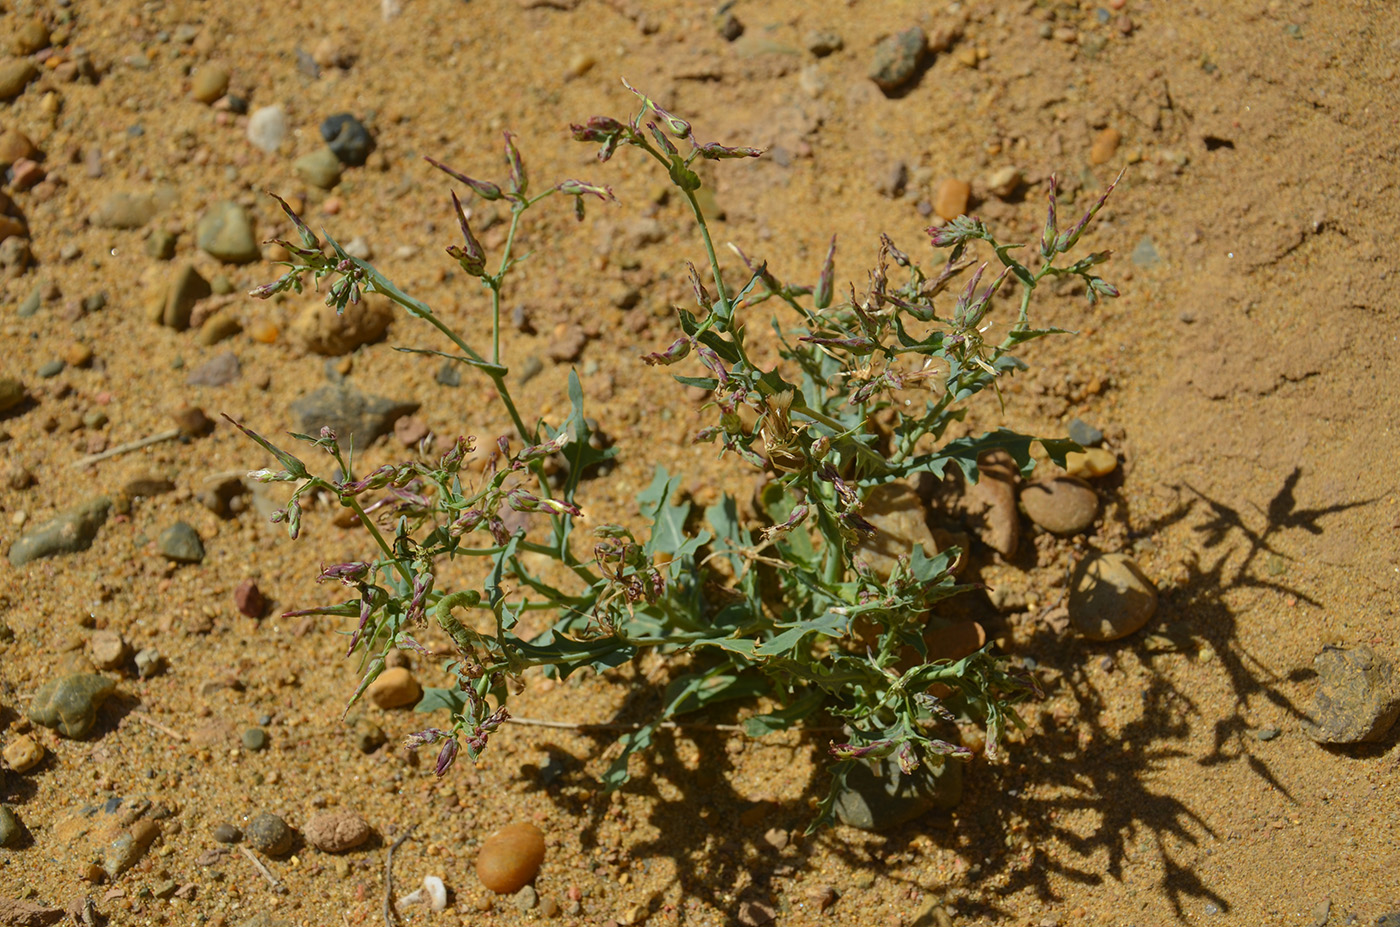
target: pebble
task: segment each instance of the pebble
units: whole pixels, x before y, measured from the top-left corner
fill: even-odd
[[[254,579],[245,578],[236,588],[233,594],[233,599],[235,606],[240,613],[247,617],[260,620],[267,611],[267,601]]]
[[[214,424],[200,408],[186,405],[172,411],[171,417],[183,437],[199,437],[209,433],[213,430]]]
[[[23,838],[24,828],[18,817],[8,805],[0,805],[0,847],[10,847],[18,845]],[[22,923],[50,923],[50,920],[36,921],[25,921]],[[16,923],[16,921],[7,921],[7,923]]]
[[[397,420],[394,427],[395,438],[404,446],[408,448],[416,447],[420,442],[430,434],[430,429],[426,422],[416,416],[404,416]]]
[[[217,64],[201,66],[193,75],[191,91],[193,96],[197,101],[207,104],[212,104],[224,96],[229,86],[230,74],[227,68]]]
[[[39,74],[38,70],[32,62],[25,58],[3,60],[0,64],[0,101],[7,101],[12,100],[20,95],[31,81]]]
[[[11,377],[0,377],[0,413],[8,412],[23,402],[27,394],[26,390],[21,381]]]
[[[45,755],[45,748],[26,733],[16,738],[6,745],[3,751],[3,759],[13,771],[23,774],[37,766],[43,759]]]
[[[0,171],[23,159],[36,159],[42,154],[29,137],[17,129],[12,128],[0,133]],[[13,212],[13,204],[7,197],[0,200],[0,215]]]
[[[299,398],[290,405],[297,418],[298,430],[306,434],[318,434],[322,426],[329,426],[337,435],[343,446],[353,438],[355,448],[360,451],[379,437],[390,432],[399,417],[416,412],[420,404],[409,401],[398,401],[363,394],[347,384],[329,384]]]
[[[1086,638],[1097,641],[1114,641],[1138,631],[1150,621],[1157,607],[1158,595],[1155,587],[1132,559],[1120,553],[1098,555],[1080,564],[1067,604],[1071,623]]]
[[[513,894],[535,879],[543,862],[545,854],[544,834],[533,824],[520,822],[508,825],[490,836],[482,845],[476,861],[476,874],[487,889],[498,894]]]
[[[1082,452],[1069,452],[1066,456],[1065,470],[1068,476],[1083,479],[1098,478],[1112,473],[1118,466],[1117,457],[1111,452],[1103,448],[1092,447]]]
[[[381,727],[368,719],[361,718],[355,725],[353,739],[357,749],[364,754],[371,754],[387,742],[387,736]]]
[[[241,365],[236,355],[229,350],[214,357],[190,371],[186,378],[187,385],[194,386],[219,387],[238,379],[241,373]],[[208,328],[208,324],[201,331],[201,341],[203,331]]]
[[[250,115],[246,131],[248,140],[256,147],[270,154],[275,153],[286,138],[288,131],[287,115],[283,107],[278,104],[257,109]]]
[[[809,52],[819,58],[826,57],[843,48],[844,44],[842,37],[838,33],[828,30],[817,29],[808,32],[804,37],[804,45]]]
[[[125,832],[117,836],[104,850],[102,866],[109,879],[115,879],[136,864],[144,855],[160,833],[159,824],[150,820],[138,820]]]
[[[226,310],[219,310],[207,318],[201,326],[197,340],[202,346],[211,347],[216,345],[239,333],[242,329],[241,323],[235,315]],[[233,355],[222,355],[227,358]],[[234,376],[238,373],[235,367]],[[219,280],[224,278],[215,278]]]
[[[581,78],[591,71],[597,62],[596,58],[586,53],[576,53],[570,57],[567,65],[566,72],[571,78]]]
[[[1135,246],[1130,255],[1130,259],[1134,265],[1146,269],[1152,269],[1163,262],[1151,237],[1143,237]]]
[[[1091,146],[1089,157],[1090,163],[1095,166],[1104,164],[1111,160],[1117,152],[1122,138],[1121,132],[1114,128],[1110,127],[1102,130],[1095,138]]]
[[[42,291],[40,287],[35,287],[30,294],[17,308],[17,315],[21,318],[26,318],[31,317],[36,314],[42,303]]]
[[[1326,646],[1312,661],[1320,682],[1302,725],[1305,733],[1317,743],[1346,744],[1381,741],[1400,716],[1400,680],[1392,664],[1374,652],[1370,646],[1362,644],[1354,647]]]
[[[294,842],[294,833],[281,817],[269,812],[262,812],[253,818],[248,824],[245,831],[248,842],[253,848],[269,856],[281,856],[291,850]]]
[[[159,674],[164,666],[164,658],[157,649],[148,647],[136,652],[134,659],[139,677],[143,679],[149,679]]]
[[[977,483],[968,486],[962,508],[969,525],[983,543],[1007,558],[1014,556],[1019,546],[1020,523],[1016,505],[1016,488],[1019,470],[1011,456],[1002,450],[982,455],[979,459],[979,478]]]
[[[320,127],[320,131],[330,150],[344,166],[358,167],[364,165],[374,147],[373,139],[367,128],[353,116],[347,113],[337,113],[324,120]]]
[[[89,653],[94,666],[103,670],[115,670],[124,665],[131,653],[130,647],[120,633],[114,630],[106,629],[94,632],[89,641]]]
[[[554,896],[545,896],[540,903],[540,912],[542,916],[552,919],[560,915],[561,909],[559,902]]]
[[[149,256],[158,260],[167,261],[173,258],[178,240],[176,235],[166,229],[156,229],[147,240],[144,252]]]
[[[368,687],[365,694],[373,704],[382,709],[391,709],[412,706],[422,698],[422,688],[409,670],[402,667],[392,667],[383,671]]]
[[[326,852],[339,853],[359,847],[369,839],[371,832],[369,825],[364,819],[350,811],[342,809],[318,813],[306,822],[303,831],[308,843]]]
[[[238,827],[228,822],[224,822],[219,824],[212,829],[212,838],[217,842],[225,844],[237,844],[243,837],[243,833]]]
[[[877,529],[875,535],[863,538],[856,551],[856,556],[863,560],[881,580],[888,579],[900,556],[909,557],[915,545],[921,545],[926,555],[931,557],[937,553],[938,547],[927,524],[924,503],[912,487],[902,482],[890,482],[875,487],[863,503],[859,513]]]
[[[91,347],[81,342],[73,342],[64,349],[63,361],[70,366],[76,368],[86,368],[92,361],[94,353]]]
[[[32,55],[50,46],[51,39],[50,30],[43,20],[35,18],[26,20],[15,32],[11,44],[11,48],[15,55],[20,57]]]
[[[1006,200],[1014,196],[1020,188],[1023,180],[1021,171],[1012,165],[998,169],[986,178],[985,185],[989,192],[1001,199]]]
[[[1074,418],[1069,422],[1067,430],[1070,439],[1084,448],[1088,448],[1096,446],[1102,442],[1104,438],[1103,432],[1078,418]]]
[[[1058,477],[1036,481],[1022,488],[1019,500],[1028,517],[1040,527],[1054,534],[1071,535],[1080,533],[1091,527],[1098,513],[1099,501],[1093,489],[1081,480],[1070,477]]]
[[[538,896],[536,891],[533,886],[527,884],[518,890],[514,895],[512,900],[515,907],[523,913],[534,909],[538,903]]]
[[[61,373],[66,368],[66,363],[61,359],[55,359],[47,362],[39,367],[37,374],[41,379],[50,379]]]
[[[237,202],[226,200],[215,204],[200,219],[196,227],[196,242],[199,249],[216,258],[227,263],[246,263],[259,260],[261,255],[251,222],[245,210]]]
[[[158,212],[158,204],[152,195],[126,192],[118,192],[107,196],[89,216],[89,223],[97,228],[124,230],[138,229],[146,225]]]
[[[241,742],[244,748],[251,752],[260,752],[268,747],[269,739],[267,732],[261,728],[255,727],[244,730],[241,736]]]
[[[950,221],[966,214],[972,186],[966,181],[948,177],[939,183],[933,203],[934,212],[943,219]]]
[[[856,763],[849,773],[845,785],[836,798],[835,809],[841,823],[871,832],[881,832],[908,822],[934,809],[950,810],[960,802],[963,785],[963,762],[948,758],[943,763],[924,762],[911,774],[904,774],[897,763],[887,757],[879,761],[881,772],[878,777],[865,762]]]
[[[555,336],[545,349],[546,356],[557,363],[572,362],[578,358],[587,342],[587,336],[579,325],[569,325],[556,332]]]
[[[160,533],[157,543],[158,550],[165,558],[178,563],[198,563],[204,560],[205,550],[197,531],[185,521],[178,521]]]
[[[83,739],[95,728],[97,711],[108,696],[116,690],[115,682],[100,675],[78,673],[49,680],[36,693],[29,708],[28,717],[33,722],[56,730],[68,738]]]
[[[9,550],[9,560],[13,566],[21,566],[34,560],[57,555],[80,552],[90,547],[98,532],[106,520],[111,508],[111,500],[107,497],[98,497],[69,510],[38,526],[16,540]]]
[[[923,30],[917,26],[885,38],[877,44],[868,76],[879,88],[888,94],[907,84],[916,74],[927,47],[927,38]]]
[[[293,170],[304,182],[323,190],[333,189],[339,182],[343,171],[343,164],[333,151],[328,146],[294,160]]]
[[[347,305],[342,314],[320,300],[306,306],[293,324],[291,334],[293,341],[305,350],[322,356],[339,356],[348,354],[359,347],[382,339],[394,317],[393,303],[381,297],[366,296],[356,305]]]

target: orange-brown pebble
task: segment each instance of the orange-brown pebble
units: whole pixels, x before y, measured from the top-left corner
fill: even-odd
[[[954,178],[949,178],[942,181],[937,189],[934,204],[934,210],[941,218],[950,221],[966,213],[971,190],[971,186],[967,181]]]
[[[1101,131],[1092,144],[1090,152],[1090,164],[1099,165],[1109,162],[1117,152],[1122,136],[1118,130],[1110,127]]]
[[[535,825],[527,823],[516,823],[507,826],[494,834],[485,841],[478,855],[476,866],[477,875],[486,888],[498,894],[512,894],[531,882],[537,874],[545,856],[544,835]]]
[[[279,333],[276,324],[264,319],[253,321],[248,329],[250,336],[259,343],[270,344],[275,343]]]

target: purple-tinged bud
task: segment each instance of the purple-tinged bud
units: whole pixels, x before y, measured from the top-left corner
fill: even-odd
[[[283,281],[286,278],[279,278],[279,280],[271,283],[261,285],[249,291],[247,295],[251,298],[258,299],[266,299],[270,297],[285,288]]]
[[[645,354],[642,359],[645,363],[652,366],[674,364],[689,355],[693,343],[688,337],[675,340],[664,352]]]
[[[836,236],[833,234],[822,268],[817,286],[814,292],[814,305],[819,310],[824,310],[831,305],[833,294],[834,264],[834,257],[836,249]]]
[[[731,378],[718,355],[710,348],[702,344],[695,344],[695,350],[703,365],[715,373],[721,384],[727,383]]]
[[[301,508],[299,502],[293,498],[289,503],[284,513],[280,512],[274,514],[273,521],[278,520],[275,515],[284,514],[283,521],[287,523],[289,539],[296,540],[299,536],[301,521]]]
[[[945,741],[937,740],[931,740],[926,743],[926,749],[932,754],[938,756],[953,756],[970,760],[973,754],[969,748],[959,745],[955,745]]]
[[[896,753],[896,758],[901,771],[905,775],[910,775],[919,767],[920,763],[917,753],[911,743],[905,742]]]
[[[426,599],[434,584],[434,576],[430,573],[421,573],[414,576],[412,596],[408,605],[405,610],[405,619],[414,623],[420,624],[426,622]]]
[[[1075,226],[1059,236],[1055,243],[1055,250],[1060,253],[1067,252],[1075,245],[1091,220],[1101,209],[1105,204],[1108,198],[1124,175],[1126,168],[1119,174],[1099,198],[1088,210]]]
[[[668,130],[678,138],[688,138],[691,133],[691,127],[689,123],[677,117],[660,107],[652,100],[630,85],[627,81],[623,79],[624,86],[641,100],[644,105],[643,114],[648,108],[656,113],[658,117],[665,122]]]
[[[1087,292],[1090,302],[1096,302],[1101,298],[1117,298],[1120,294],[1118,289],[1101,278],[1090,276],[1088,280],[1088,288]]]
[[[565,514],[577,517],[583,513],[575,504],[553,499],[542,499],[522,489],[516,489],[508,493],[506,499],[508,506],[513,510],[527,513],[542,512],[548,512],[554,514]]]
[[[458,538],[475,530],[487,518],[486,513],[479,510],[474,509],[463,512],[449,527],[449,535]]]
[[[465,243],[465,247],[449,246],[446,251],[454,257],[468,274],[475,276],[483,276],[486,260],[484,250],[470,230],[467,216],[454,190],[451,195]]]
[[[576,141],[599,142],[627,133],[628,127],[614,118],[603,116],[593,116],[588,119],[584,125],[572,124],[570,128]]]
[[[487,522],[488,529],[497,545],[503,547],[509,543],[511,536],[502,519],[497,516],[490,516]]]
[[[912,263],[908,256],[898,248],[894,244],[890,238],[886,235],[882,233],[881,238],[882,245],[896,264],[902,267],[910,267]]]
[[[436,761],[434,773],[438,778],[442,777],[454,763],[459,751],[458,741],[454,737],[447,740],[440,751]]]
[[[829,452],[831,444],[830,436],[822,435],[815,440],[811,446],[810,453],[815,460],[820,461],[824,459]]]
[[[510,192],[518,196],[524,196],[528,187],[528,181],[522,159],[514,142],[514,137],[512,133],[504,132],[507,165],[510,171]]]
[[[829,752],[838,759],[878,758],[890,755],[895,749],[895,741],[886,739],[863,745],[857,745],[852,743],[838,744],[829,741]]]
[[[439,463],[440,468],[449,472],[456,472],[460,467],[465,455],[474,451],[475,438],[470,436],[459,436],[442,456]]]
[[[260,483],[281,482],[293,481],[297,478],[288,471],[276,471],[269,469],[252,470],[246,474],[247,478]]]
[[[305,247],[319,251],[321,247],[321,243],[319,239],[309,228],[301,218],[289,205],[285,200],[275,194],[268,193],[275,199],[294,224]]]
[[[545,458],[559,452],[570,443],[572,437],[568,431],[561,431],[558,435],[544,443],[523,448],[516,456],[516,460],[522,462],[529,462]]]
[[[794,507],[787,520],[783,524],[771,526],[763,531],[764,540],[770,540],[775,537],[789,533],[805,521],[810,512],[810,507],[804,503]]]
[[[555,186],[559,191],[567,195],[581,196],[586,194],[596,196],[603,201],[617,201],[610,187],[592,184],[572,179],[568,179]]]
[[[474,179],[455,170],[430,157],[424,156],[425,161],[472,189],[477,195],[488,201],[500,200],[504,195],[498,185],[490,182]]]
[[[318,583],[327,580],[336,580],[347,586],[355,586],[364,580],[374,566],[370,562],[353,561],[335,564],[329,567],[322,566],[321,572],[317,580]]]
[[[497,438],[497,445],[500,455],[504,457],[510,457],[509,446],[509,440],[507,436],[502,435]]]
[[[838,516],[839,520],[850,530],[860,535],[873,536],[878,533],[876,527],[856,512],[846,512]]]
[[[696,151],[704,158],[708,160],[736,159],[741,158],[757,158],[763,154],[763,150],[751,147],[727,147],[712,142],[704,145],[696,146]]]
[[[719,437],[722,433],[722,429],[716,426],[708,426],[696,432],[692,439],[692,443],[711,443]]]
[[[702,281],[698,270],[692,262],[686,262],[697,304],[707,312],[711,311],[713,304],[713,298]]]
[[[439,729],[427,729],[407,735],[403,745],[406,750],[417,750],[423,746],[432,744],[445,737],[451,736],[449,732]]]
[[[647,127],[660,148],[672,157],[679,157],[679,151],[666,135],[658,128],[654,122],[647,122]]]
[[[1057,188],[1057,176],[1052,173],[1048,187],[1048,205],[1047,218],[1042,235],[1040,246],[1040,253],[1043,258],[1048,259],[1056,252],[1057,228],[1056,208],[1057,204],[1056,192]]]

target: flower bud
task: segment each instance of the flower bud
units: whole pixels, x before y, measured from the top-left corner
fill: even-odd
[[[455,179],[471,188],[477,195],[488,201],[500,200],[504,195],[499,187],[493,183],[472,178],[458,172],[430,157],[425,156],[424,160]]]
[[[836,236],[833,234],[821,271],[817,287],[814,293],[814,305],[819,310],[824,310],[830,306],[833,294],[834,258],[836,247]]]
[[[528,181],[520,154],[513,141],[514,137],[509,131],[504,133],[505,141],[506,159],[510,172],[511,181],[510,186],[511,192],[518,196],[523,196],[526,192],[528,185]]]
[[[482,276],[485,269],[486,257],[482,247],[470,230],[466,214],[454,190],[451,195],[453,204],[458,217],[466,247],[450,246],[445,250],[458,261],[464,271],[473,276]]]
[[[437,777],[442,777],[449,769],[457,757],[459,750],[459,744],[454,736],[445,742],[437,758],[434,772]]]

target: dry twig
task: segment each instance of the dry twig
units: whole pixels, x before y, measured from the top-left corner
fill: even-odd
[[[411,826],[390,845],[387,851],[386,860],[385,890],[383,910],[386,927],[395,927],[395,921],[396,913],[393,908],[392,899],[393,885],[392,864],[394,851],[412,835],[417,825]]]
[[[237,848],[269,883],[273,891],[281,892],[285,891],[284,887],[268,868],[249,850],[245,847],[240,845]]]
[[[128,715],[138,721],[167,736],[182,742],[189,740],[187,736],[164,725],[144,713],[137,711],[133,711]]]
[[[179,429],[172,429],[149,436],[121,444],[100,453],[88,455],[73,462],[72,467],[79,469],[101,461],[155,444],[177,438],[180,433]]]

